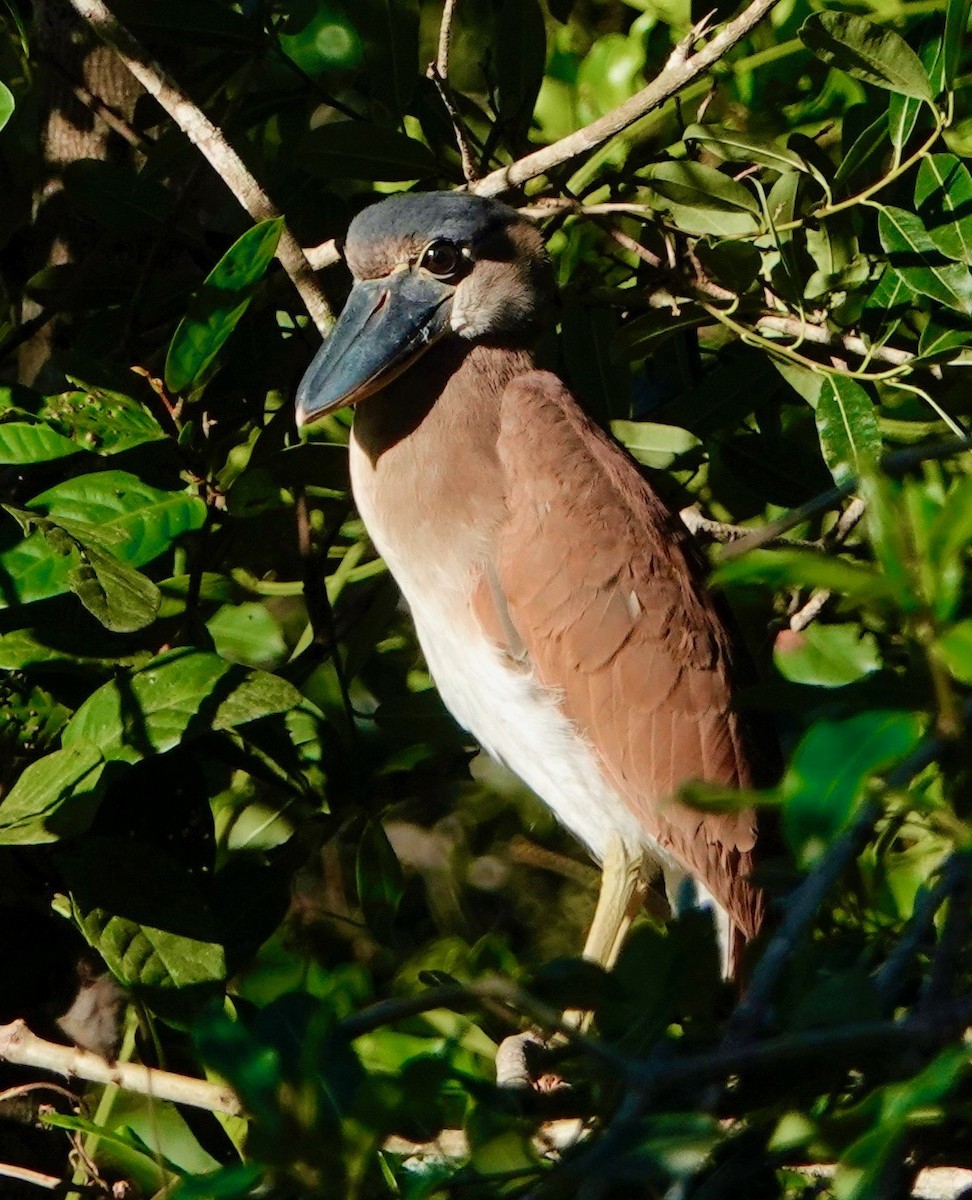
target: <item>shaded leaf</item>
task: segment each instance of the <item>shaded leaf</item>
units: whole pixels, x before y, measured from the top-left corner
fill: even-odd
[[[183,392],[196,383],[215,359],[248,307],[256,287],[273,259],[283,228],[283,217],[259,223],[242,235],[216,264],[191,302],[187,314],[179,324],[168,348],[164,372],[167,389],[176,393]]]
[[[211,912],[189,871],[152,846],[125,838],[90,837],[79,845],[60,848],[57,859],[65,878],[76,920],[84,935],[122,985],[129,988],[168,991],[214,984],[225,978],[226,964]]]
[[[514,143],[525,137],[543,77],[546,54],[546,34],[543,13],[537,0],[500,0],[495,7],[495,34],[494,42],[497,108],[500,121],[509,125]]]
[[[611,348],[612,360],[639,360],[654,352],[658,347],[681,330],[694,328],[712,322],[712,316],[698,305],[691,303],[680,304],[677,314],[668,309],[652,310],[625,323],[612,339]]]
[[[826,11],[812,14],[800,29],[799,37],[815,55],[829,65],[844,71],[853,77],[900,94],[931,102],[933,98],[930,82],[920,59],[900,35],[863,17],[842,12]]]
[[[955,80],[961,65],[962,53],[967,33],[971,0],[947,0],[946,9],[945,31],[943,42],[943,62],[944,82],[946,87],[951,87]]]
[[[403,893],[403,883],[400,863],[380,821],[371,819],[365,827],[359,844],[356,862],[356,877],[358,898],[368,926],[379,936],[386,939],[391,936],[395,918]]]
[[[755,196],[742,184],[730,178],[714,168],[691,162],[664,162],[648,167],[644,173],[659,208],[669,213],[674,222],[687,232],[730,236],[754,233],[759,227],[760,208]]]
[[[341,177],[364,180],[398,181],[425,178],[439,174],[434,156],[424,144],[396,130],[355,121],[342,121],[322,125],[305,135],[298,147],[298,157],[302,166],[314,176],[327,180]]]
[[[801,156],[792,149],[780,146],[773,137],[742,133],[724,127],[693,124],[685,129],[683,137],[686,142],[696,142],[703,145],[720,157],[729,161],[754,163],[766,166],[781,172],[792,169],[805,172],[809,171],[809,166]]]
[[[955,314],[942,312],[929,319],[922,331],[919,347],[920,356],[928,359],[944,354],[950,355],[967,347],[972,347],[972,323],[962,320]]]

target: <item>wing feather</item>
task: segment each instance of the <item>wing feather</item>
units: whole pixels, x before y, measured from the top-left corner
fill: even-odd
[[[703,583],[684,529],[619,448],[588,420],[556,376],[533,371],[510,382],[503,396],[497,451],[507,493],[507,517],[495,537],[493,586],[478,589],[475,608],[491,638],[508,647],[504,631],[512,627],[537,677],[561,695],[565,712],[590,741],[612,782],[650,836],[701,879],[747,938],[754,935],[762,917],[763,899],[750,879],[757,828],[753,812],[703,815],[671,799],[680,784],[694,778],[731,786],[753,783],[753,758],[734,706],[729,636]]]

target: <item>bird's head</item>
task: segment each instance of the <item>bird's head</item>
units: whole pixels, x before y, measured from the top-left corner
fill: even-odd
[[[344,405],[354,404],[384,387],[442,337],[473,339],[511,335],[519,337],[533,326],[548,286],[548,264],[539,230],[514,210],[493,200],[457,192],[396,195],[362,211],[350,224],[344,251],[355,282],[337,323],[304,376],[297,393],[297,420],[302,426]]]

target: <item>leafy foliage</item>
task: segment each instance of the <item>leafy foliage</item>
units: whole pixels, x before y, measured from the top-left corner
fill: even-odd
[[[565,161],[514,198],[541,213],[563,300],[546,353],[585,404],[656,476],[672,500],[749,534],[720,553],[717,574],[762,671],[746,702],[780,734],[789,765],[777,787],[748,797],[688,789],[701,808],[756,803],[780,815],[787,856],[767,872],[784,938],[754,963],[742,1004],[720,979],[712,923],[700,912],[663,924],[643,916],[611,977],[574,958],[593,903],[593,871],[530,795],[468,743],[439,704],[388,576],[348,501],[344,417],[330,417],[323,440],[301,444],[293,427],[291,393],[318,339],[274,258],[283,221],[250,222],[158,107],[142,96],[111,155],[56,168],[39,153],[45,74],[23,0],[0,9],[0,157],[7,195],[0,222],[0,854],[0,904],[23,896],[74,925],[135,1002],[121,1056],[228,1080],[247,1116],[217,1116],[107,1088],[95,1113],[50,1118],[96,1151],[100,1172],[158,1197],[793,1196],[808,1194],[801,1162],[837,1163],[829,1194],[857,1200],[904,1194],[921,1165],[967,1159],[970,847],[967,744],[972,650],[969,354],[972,349],[972,107],[967,0],[836,7],[783,2],[703,78],[590,154]],[[307,247],[340,237],[358,208],[391,190],[456,186],[464,180],[452,119],[425,65],[436,57],[441,6],[405,0],[117,0],[112,11],[226,131]],[[484,170],[551,143],[625,102],[661,71],[700,15],[680,0],[458,0],[452,32],[448,95]],[[552,1066],[570,1090],[521,1093],[494,1083],[496,1043],[573,1005],[595,1011],[590,1039],[567,1039]],[[44,224],[31,205],[55,172],[70,261],[45,261]],[[581,1116],[588,1133],[559,1153],[548,1152],[551,1118]],[[52,351],[34,378],[18,382],[17,354],[48,332]],[[321,277],[336,306],[348,281],[338,267]]]

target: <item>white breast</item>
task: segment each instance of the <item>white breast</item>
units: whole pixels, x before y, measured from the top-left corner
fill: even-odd
[[[351,439],[351,474],[357,506],[372,538],[408,602],[420,642],[432,676],[448,709],[491,755],[509,767],[551,808],[557,817],[600,861],[610,835],[622,837],[632,848],[647,846],[645,831],[604,776],[593,749],[560,710],[556,694],[539,683],[529,671],[512,662],[483,633],[470,607],[470,597],[476,566],[474,545],[461,546],[443,529],[440,553],[418,552],[385,535],[386,522],[376,508],[377,492],[372,465]]]

